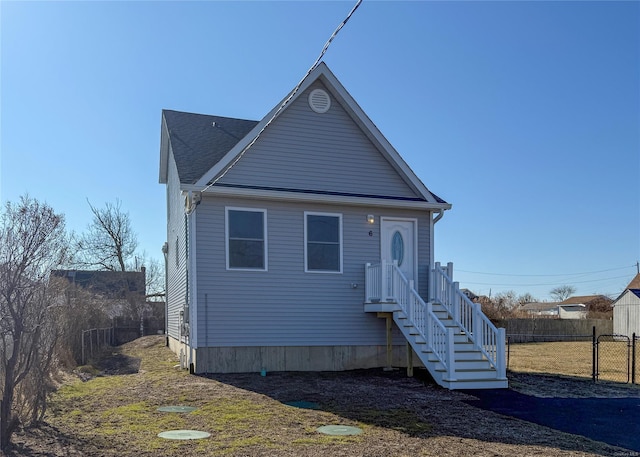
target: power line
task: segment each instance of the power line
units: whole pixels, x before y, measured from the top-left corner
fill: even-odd
[[[234,167],[245,154],[256,142],[265,130],[270,126],[273,121],[299,90],[305,80],[309,75],[320,63],[327,51],[330,45],[340,31],[359,7],[363,0],[358,0],[354,6],[343,21],[337,26],[325,44],[316,60],[290,94],[280,105],[267,122],[253,139],[247,144],[233,161],[221,173],[205,186],[202,192],[204,192],[214,185],[228,173],[230,169]]]
[[[495,273],[472,271],[460,269],[456,269],[457,272],[462,272],[476,274],[495,276],[502,276],[525,277],[551,277],[572,276],[576,276],[592,274],[614,271],[626,269],[636,267],[635,263],[634,265],[619,267],[608,269],[595,271],[576,273],[552,274],[521,274],[499,273]]]
[[[484,283],[468,281],[460,281],[465,284],[482,285],[490,286],[517,287],[523,287],[546,286],[552,286],[562,284],[558,282],[548,283],[525,283],[521,284],[513,283]],[[607,278],[590,280],[580,281],[572,281],[571,284],[579,284],[599,282],[610,280],[625,278],[629,278],[628,274],[623,276],[619,276]],[[461,269],[456,271],[462,271]]]

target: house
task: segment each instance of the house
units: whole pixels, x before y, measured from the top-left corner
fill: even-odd
[[[564,319],[586,319],[586,318],[591,306],[604,302],[610,303],[610,299],[601,295],[590,295],[586,296],[573,296],[566,299],[558,304],[558,310],[559,318]]]
[[[640,336],[640,274],[637,274],[627,286],[624,291],[613,303],[613,332],[616,334],[625,335],[631,337],[633,335]]]
[[[145,268],[141,267],[141,271],[110,271],[88,270],[51,270],[51,277],[63,279],[103,299],[105,306],[104,310],[110,318],[120,317],[130,313],[132,309],[144,308],[146,301],[146,281]]]
[[[159,182],[167,186],[167,241],[163,249],[167,268],[167,344],[192,372],[332,371],[379,367],[425,365],[439,383],[449,388],[506,387],[504,360],[504,331],[497,330],[459,290],[452,279],[454,266],[434,264],[434,227],[451,205],[429,190],[413,172],[324,63],[320,64],[280,103],[260,121],[256,121],[167,110],[162,111]]]
[[[521,306],[521,310],[533,317],[540,317],[555,318],[559,317],[559,313],[558,304],[561,302],[531,302],[525,304]]]

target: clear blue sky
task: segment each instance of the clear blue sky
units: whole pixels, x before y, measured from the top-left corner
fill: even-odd
[[[634,276],[640,255],[640,2],[383,2],[366,0],[338,36],[323,60],[428,187],[454,206],[436,226],[436,260],[454,262],[455,279],[478,294],[511,290],[545,299],[555,285],[575,285],[578,294],[619,293]],[[160,260],[165,234],[165,189],[158,182],[160,123],[162,108],[259,120],[292,89],[316,58],[327,38],[356,2],[1,2],[0,200],[13,201],[26,192],[66,214],[69,229],[83,231],[91,219],[87,199],[97,206],[120,199],[131,215],[142,248]]]

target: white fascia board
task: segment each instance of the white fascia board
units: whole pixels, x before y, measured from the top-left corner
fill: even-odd
[[[302,193],[272,190],[254,189],[248,189],[228,187],[216,187],[214,186],[207,189],[203,195],[216,195],[257,199],[286,201],[293,202],[309,202],[350,205],[357,206],[415,209],[424,210],[447,210],[451,208],[451,204],[423,201],[414,201],[387,199],[381,198],[332,195],[309,193]],[[202,191],[202,189],[196,185],[187,186],[183,185],[181,189],[187,191]]]
[[[160,156],[159,173],[159,184],[166,184],[168,179],[168,169],[169,147],[170,146],[169,139],[169,135],[164,116],[162,114],[161,127]]]

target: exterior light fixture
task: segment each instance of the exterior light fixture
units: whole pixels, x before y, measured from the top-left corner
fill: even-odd
[[[369,224],[373,224],[375,223],[375,219],[374,215],[370,214],[368,215],[367,216],[367,221]]]

